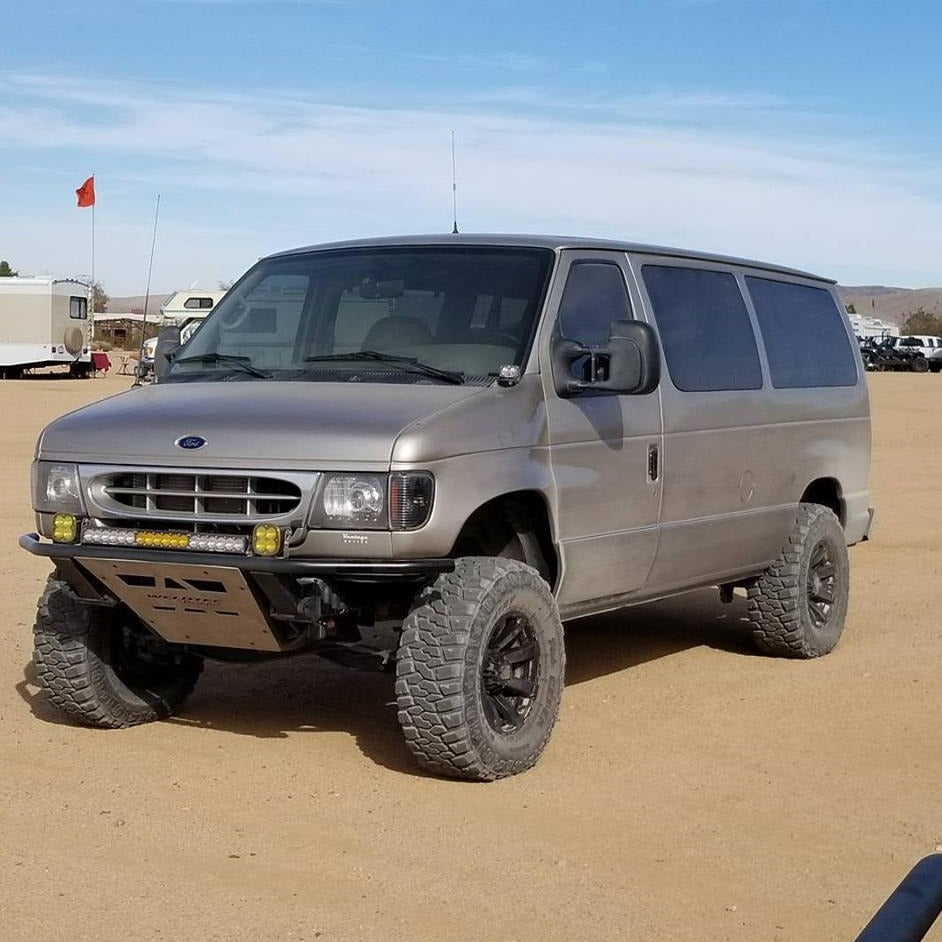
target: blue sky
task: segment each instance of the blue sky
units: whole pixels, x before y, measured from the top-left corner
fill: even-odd
[[[942,285],[942,124],[937,103],[942,82],[942,3],[853,0],[542,0],[29,0],[4,14],[0,43],[0,255],[25,274],[89,274],[91,210],[77,210],[73,191],[91,173],[97,178],[95,274],[111,296],[144,292],[157,194],[161,203],[151,290],[165,291],[233,279],[262,254],[298,245],[368,235],[451,230],[451,131],[456,137],[459,223],[462,231],[546,232],[622,238],[763,258],[833,276],[845,284]]]

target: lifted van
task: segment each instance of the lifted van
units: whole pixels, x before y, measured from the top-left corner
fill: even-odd
[[[191,692],[206,658],[255,660],[311,651],[345,663],[394,669],[398,715],[409,751],[429,771],[487,781],[528,769],[542,753],[557,717],[566,662],[562,622],[706,586],[746,590],[755,644],[769,654],[804,659],[828,653],[841,637],[848,601],[848,546],[868,538],[872,515],[868,497],[870,423],[866,377],[833,282],[780,266],[646,245],[552,237],[446,235],[337,243],[285,252],[260,260],[231,288],[197,333],[180,347],[172,327],[162,334],[156,357],[158,381],[73,412],[43,430],[31,472],[38,533],[23,535],[19,544],[55,564],[34,627],[39,682],[52,704],[79,723],[121,728],[170,715]]]

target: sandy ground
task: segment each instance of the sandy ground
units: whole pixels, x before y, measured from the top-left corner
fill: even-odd
[[[17,548],[16,536],[32,527],[27,472],[35,437],[45,421],[81,404],[123,389],[130,380],[115,376],[87,381],[38,379],[0,382],[0,473],[0,646],[0,895],[2,939],[19,940],[374,940],[851,940],[914,862],[942,845],[942,778],[940,584],[942,436],[938,434],[942,376],[883,373],[872,377],[874,452],[872,491],[879,515],[873,541],[851,550],[853,589],[847,630],[836,652],[817,662],[788,662],[755,655],[742,631],[743,602],[721,607],[711,591],[569,626],[567,687],[559,724],[542,762],[526,775],[486,786],[435,779],[416,771],[399,737],[390,677],[348,671],[310,657],[260,667],[212,666],[177,719],[124,731],[98,731],[67,725],[39,697],[30,676],[30,625],[49,564]]]

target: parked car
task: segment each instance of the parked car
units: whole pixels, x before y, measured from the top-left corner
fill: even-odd
[[[904,344],[910,347],[918,346],[921,352],[928,358],[942,350],[942,337],[931,335],[907,335],[900,338],[892,338],[899,344]]]
[[[848,546],[868,538],[873,514],[868,493],[870,422],[867,382],[833,281],[772,264],[631,243],[553,237],[441,235],[356,241],[293,250],[262,259],[237,282],[183,347],[176,327],[163,330],[156,352],[157,381],[65,415],[43,430],[31,476],[37,530],[19,543],[56,566],[40,603],[33,636],[37,683],[60,712],[91,727],[125,727],[171,715],[193,689],[206,658],[254,660],[304,653],[395,671],[397,708],[406,746],[420,765],[438,774],[488,781],[528,769],[542,754],[558,714],[565,670],[563,622],[710,585],[728,602],[737,588],[747,596],[752,637],[761,652],[808,659],[829,653],[842,634],[848,602]]]

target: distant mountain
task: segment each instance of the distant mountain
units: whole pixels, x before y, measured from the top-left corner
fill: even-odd
[[[135,311],[144,311],[145,295],[136,295],[138,296],[111,297],[108,304],[108,313],[114,314]],[[148,317],[152,314],[157,315],[160,309],[175,292],[151,292],[147,298],[147,311]]]
[[[853,304],[857,314],[864,316],[873,316],[900,325],[914,312],[921,308],[927,312],[942,315],[942,288],[927,288],[911,289],[882,286],[838,286],[839,295],[845,304]]]

